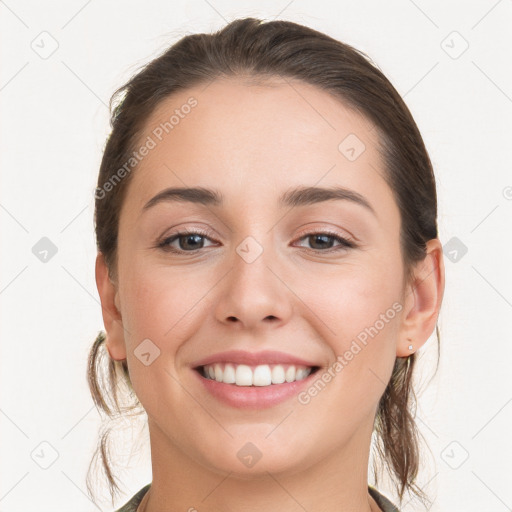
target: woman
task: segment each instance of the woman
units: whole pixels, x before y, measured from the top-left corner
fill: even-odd
[[[153,479],[118,512],[261,510],[386,511],[399,509],[367,481],[372,434],[376,432],[378,453],[396,482],[400,505],[406,489],[425,502],[426,496],[414,483],[420,465],[411,380],[416,354],[435,329],[444,291],[442,246],[438,238],[435,178],[427,152],[411,113],[389,81],[357,50],[307,27],[285,21],[264,22],[249,18],[236,20],[217,33],[186,36],[145,67],[113,96],[125,95],[113,110],[112,130],[103,155],[96,192],[97,282],[105,326],[92,347],[89,360],[89,382],[95,403],[111,417],[122,410],[116,386],[124,381],[135,396],[135,407],[148,414]],[[108,355],[109,382],[105,391],[100,384],[101,354]],[[116,486],[104,449],[103,438],[101,453],[111,490]]]

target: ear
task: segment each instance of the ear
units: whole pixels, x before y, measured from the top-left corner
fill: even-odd
[[[119,297],[117,287],[111,280],[108,274],[108,268],[102,253],[98,252],[96,260],[95,273],[97,287],[101,302],[103,320],[106,333],[106,339],[105,343],[111,358],[115,360],[121,360],[126,359],[126,350],[124,336],[124,329],[120,309]]]
[[[414,282],[409,284],[404,294],[404,310],[399,338],[397,342],[397,357],[407,357],[421,347],[428,339],[434,330],[436,325],[444,293],[445,281],[445,275],[443,254],[441,242],[436,238],[427,242],[426,247],[427,253],[424,259],[416,265],[414,272]],[[412,351],[408,348],[412,345]]]

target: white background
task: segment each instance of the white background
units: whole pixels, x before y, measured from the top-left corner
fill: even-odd
[[[111,94],[143,64],[186,33],[216,30],[235,17],[251,16],[292,20],[319,29],[367,53],[393,83],[413,113],[432,158],[438,183],[440,239],[444,244],[455,236],[469,251],[454,263],[445,255],[447,285],[439,324],[441,331],[441,364],[436,376],[430,383],[437,344],[433,336],[422,350],[420,388],[418,424],[430,447],[418,481],[435,501],[432,511],[499,512],[512,509],[512,444],[509,436],[512,417],[511,354],[512,285],[511,264],[512,174],[511,169],[512,137],[512,4],[511,0],[458,2],[416,0],[372,1],[230,1],[218,0],[174,1],[154,0],[145,2],[84,0],[42,2],[0,1],[1,66],[0,77],[2,179],[0,209],[3,240],[0,286],[2,359],[0,407],[1,448],[0,512],[112,511],[105,482],[98,482],[105,501],[93,504],[86,495],[85,474],[96,442],[99,419],[86,384],[86,356],[97,333],[103,326],[94,277],[93,195],[103,145],[109,129],[107,104]],[[126,494],[115,503],[118,508],[152,478],[147,450],[129,461],[130,470],[117,471]],[[31,250],[42,237],[48,237],[59,250],[48,262],[41,262]],[[51,39],[42,32],[47,31],[59,46],[53,54],[43,59],[33,48],[45,37],[45,49],[51,48]],[[131,438],[119,445],[117,453],[129,454]],[[46,470],[40,465],[50,462],[54,449],[59,456]],[[392,489],[381,484],[380,490],[394,500]],[[422,510],[411,502],[403,510]]]

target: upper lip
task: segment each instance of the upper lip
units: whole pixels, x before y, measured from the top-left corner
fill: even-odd
[[[266,364],[287,364],[310,367],[318,366],[318,364],[283,352],[267,350],[258,352],[251,352],[239,350],[232,350],[221,352],[204,358],[193,363],[191,367],[195,368],[216,363],[227,363],[252,365],[256,366]]]

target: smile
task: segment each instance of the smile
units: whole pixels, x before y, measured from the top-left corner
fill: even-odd
[[[242,364],[216,363],[202,366],[197,369],[203,377],[222,383],[238,386],[257,386],[261,387],[293,382],[303,380],[318,369],[318,367],[309,367],[296,365],[268,364],[253,366]]]
[[[193,373],[199,381],[200,388],[219,403],[233,408],[247,410],[260,410],[276,406],[289,400],[296,398],[303,389],[310,385],[320,367],[316,366],[309,367],[305,366],[288,364],[262,364],[255,366],[231,363],[215,363],[195,367]]]

